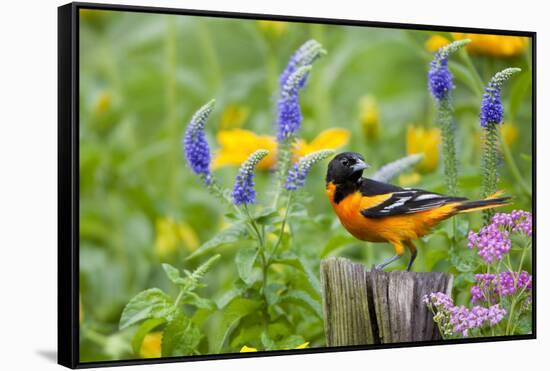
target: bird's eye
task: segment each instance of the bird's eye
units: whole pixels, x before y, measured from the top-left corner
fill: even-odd
[[[342,165],[347,166],[349,165],[349,161],[346,159],[342,160]]]

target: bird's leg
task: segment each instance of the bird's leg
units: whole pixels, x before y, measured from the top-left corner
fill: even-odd
[[[404,249],[402,242],[398,241],[400,242],[392,242],[396,252],[396,255],[393,256],[385,260],[379,264],[375,266],[375,269],[380,269],[380,270],[384,268],[391,263],[398,259],[403,255]]]
[[[405,241],[405,243],[409,250],[411,255],[409,262],[407,266],[407,271],[411,271],[410,270],[417,255],[417,250],[416,246],[411,242],[413,241],[407,240],[409,241]]]

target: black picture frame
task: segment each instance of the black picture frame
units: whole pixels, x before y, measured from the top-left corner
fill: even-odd
[[[533,80],[532,85],[532,131],[533,139],[532,154],[533,194],[532,214],[536,226],[536,149],[537,145],[536,126],[536,78],[537,74],[536,51],[536,32],[448,26],[383,22],[260,14],[122,5],[74,2],[58,7],[58,320],[58,363],[69,368],[83,368],[193,361],[315,353],[438,345],[536,339],[537,329],[536,251],[537,247],[537,232],[533,231],[533,255],[532,259],[533,291],[532,334],[523,335],[435,341],[301,349],[278,351],[265,351],[254,353],[235,353],[163,358],[157,359],[138,359],[90,362],[80,362],[79,355],[79,98],[79,9],[88,9],[135,12],[139,13],[166,14],[256,20],[272,20],[293,22],[403,29],[505,35],[529,37],[532,41]]]

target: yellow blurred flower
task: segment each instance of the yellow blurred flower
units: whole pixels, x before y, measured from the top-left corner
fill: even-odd
[[[249,347],[245,345],[240,349],[240,353],[253,352],[257,352],[257,349],[252,347]]]
[[[520,54],[528,47],[529,41],[527,37],[512,36],[463,33],[452,33],[453,40],[459,40],[467,38],[472,41],[465,47],[471,54],[487,55],[495,57],[511,57]],[[441,35],[434,35],[429,38],[425,44],[427,50],[434,52],[451,41]]]
[[[258,164],[257,168],[262,169],[269,169],[275,166],[277,151],[277,142],[274,136],[260,136],[251,131],[243,129],[231,129],[218,132],[217,138],[220,148],[215,155],[211,166],[215,169],[225,166],[239,166],[255,151],[259,149],[266,149],[270,153]],[[349,140],[351,134],[348,130],[339,128],[332,128],[323,131],[315,138],[311,142],[307,142],[301,139],[297,139],[293,152],[294,157],[298,158],[315,151],[322,149],[336,149],[346,144]]]
[[[446,38],[440,35],[432,35],[425,43],[425,47],[428,51],[432,52],[436,52],[437,51],[442,47],[450,43],[450,41]]]
[[[245,345],[240,349],[241,354],[242,353],[251,352],[256,352],[258,351],[257,348],[249,347]],[[309,344],[309,342],[305,342],[305,343],[299,345],[292,349],[303,349],[308,348]]]
[[[407,155],[418,153],[424,154],[424,159],[415,167],[422,172],[429,172],[434,171],[437,167],[439,159],[440,130],[437,128],[429,128],[415,127],[411,125],[407,128],[406,143]]]
[[[154,247],[154,251],[157,256],[163,258],[174,252],[181,243],[188,251],[194,251],[199,245],[199,240],[194,230],[186,223],[178,223],[173,219],[169,217],[167,217],[156,220],[156,235]]]
[[[359,118],[364,135],[367,140],[371,139],[375,139],[378,137],[380,129],[379,116],[379,110],[377,102],[374,96],[368,95],[361,98],[359,102]]]
[[[261,20],[256,21],[258,29],[264,33],[269,36],[273,36],[278,37],[284,34],[288,27],[288,22],[277,21]]]
[[[220,122],[220,129],[224,130],[233,128],[237,128],[241,127],[248,118],[250,113],[250,108],[242,105],[232,104],[227,105],[221,115]]]
[[[274,137],[270,136],[261,136],[251,131],[243,129],[221,130],[217,135],[217,140],[220,146],[213,160],[212,165],[214,169],[226,166],[239,166],[254,152],[259,149],[265,149],[269,151],[268,155],[257,165],[257,169],[268,169],[274,166],[276,161],[276,155],[277,143]]]
[[[98,96],[95,102],[94,107],[94,112],[98,114],[102,114],[108,111],[111,107],[112,101],[112,97],[109,91],[102,91]]]
[[[508,146],[512,146],[517,140],[519,136],[519,132],[517,126],[510,122],[504,122],[500,127],[501,135],[502,139]]]
[[[162,332],[151,332],[144,337],[139,353],[142,358],[160,358],[161,354]]]
[[[340,128],[331,128],[323,131],[316,137],[312,141],[308,143],[302,139],[298,139],[293,150],[293,154],[295,158],[299,158],[316,151],[323,149],[337,149],[347,144],[350,138],[351,134],[349,130]]]
[[[417,172],[413,172],[408,174],[403,174],[399,176],[398,181],[399,185],[405,187],[414,185],[419,183],[421,179],[421,175]]]

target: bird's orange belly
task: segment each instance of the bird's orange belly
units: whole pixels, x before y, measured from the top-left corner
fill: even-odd
[[[386,242],[412,240],[418,239],[429,232],[430,228],[443,218],[438,215],[432,214],[432,211],[420,212],[421,213],[399,215],[377,218],[367,218],[361,214],[361,210],[377,205],[375,204],[385,201],[372,198],[368,201],[375,203],[372,205],[365,205],[365,199],[359,192],[349,195],[338,203],[333,202],[333,195],[331,189],[327,189],[327,194],[334,210],[341,222],[348,232],[358,239],[373,242]]]

